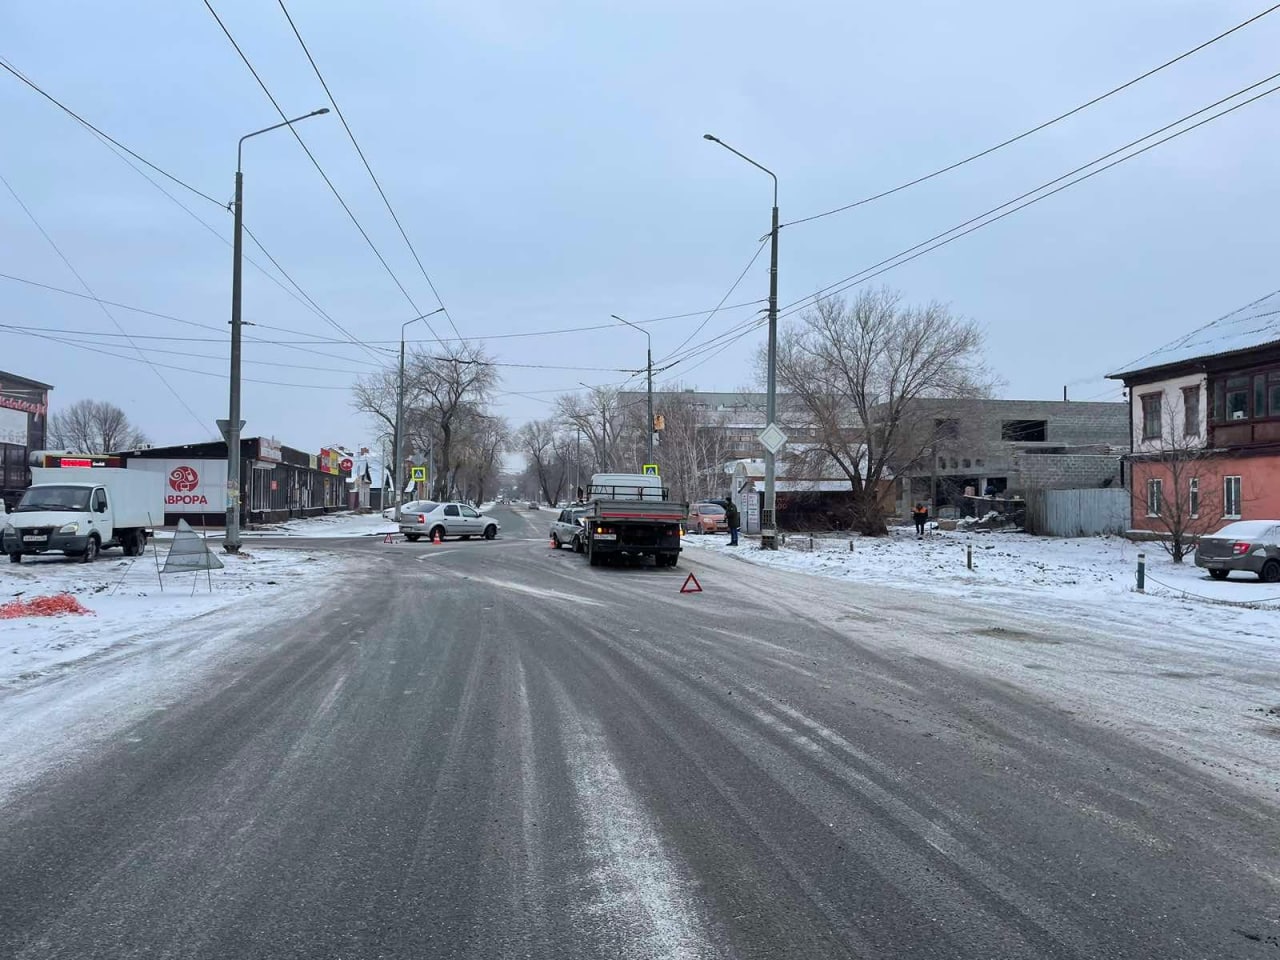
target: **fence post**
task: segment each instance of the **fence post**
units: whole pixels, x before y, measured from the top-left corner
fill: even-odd
[[[1137,568],[1137,591],[1141,593],[1145,591],[1145,552],[1138,553]]]
[[[967,569],[971,571],[973,569],[972,554],[972,544],[966,544],[966,559]]]

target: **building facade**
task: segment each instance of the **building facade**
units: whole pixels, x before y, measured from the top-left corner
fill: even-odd
[[[11,508],[30,484],[30,455],[47,447],[49,393],[53,388],[49,385],[0,370],[0,496]]]
[[[324,449],[316,455],[285,446],[273,438],[246,438],[241,440],[241,524],[272,523],[347,509],[350,465],[343,469],[345,459],[337,451]],[[227,446],[224,440],[202,443],[119,452],[128,469],[152,470],[166,475],[164,525],[173,525],[183,518],[194,526],[224,526],[227,504]]]
[[[1194,534],[1208,532],[1231,520],[1280,518],[1280,292],[1235,311],[1147,356],[1140,364],[1110,376],[1124,382],[1130,394],[1131,527],[1138,530],[1167,534],[1172,521]]]
[[[1028,490],[1096,487],[1123,484],[1123,456],[1129,446],[1129,411],[1126,403],[989,399],[921,400],[912,419],[931,432],[912,445],[925,451],[914,463],[899,466],[897,473],[904,480],[899,512],[905,514],[914,502],[926,502],[939,515],[960,515],[973,511],[968,497],[990,491],[1003,496],[1024,496]]]

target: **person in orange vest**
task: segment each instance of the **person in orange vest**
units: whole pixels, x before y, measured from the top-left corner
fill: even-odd
[[[925,529],[925,525],[929,515],[929,510],[922,502],[918,502],[912,512],[918,539],[922,539]]]

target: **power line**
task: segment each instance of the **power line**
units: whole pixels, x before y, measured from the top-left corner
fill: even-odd
[[[815,293],[787,305],[779,316],[789,316],[802,308],[819,302],[933,251],[1101,173],[1280,90],[1278,85],[1149,144],[1135,151],[1042,193],[1048,187],[1180,124],[1279,76],[1275,74],[1181,118],[1019,196],[839,281],[821,288]],[[1002,210],[996,217],[990,215]]]
[[[1280,4],[1275,4],[1212,38],[1186,51],[1130,80],[1063,113],[1039,124],[1019,134],[933,172],[846,205],[781,224],[785,227],[805,223],[858,207],[886,197],[942,175],[1024,139],[1107,99],[1120,92],[1187,58],[1251,24],[1280,8]]]
[[[89,294],[96,300],[96,294],[59,247],[5,177],[0,173],[0,180],[17,203],[65,265]],[[145,356],[135,343],[130,341],[139,358],[148,364],[162,383],[199,425],[203,430],[207,425],[163,375]],[[121,333],[125,333],[124,328],[106,306],[99,302],[99,307]]]
[[[287,130],[291,133],[361,235],[416,314],[420,315],[424,313],[417,305],[369,236],[365,229],[299,134],[293,126],[287,126]],[[213,7],[209,0],[202,1],[283,121],[290,119],[271,92]],[[435,338],[439,336],[427,319],[422,320]]]
[[[375,174],[317,64],[286,7],[283,0],[278,0],[278,4],[300,45],[362,162],[421,272],[456,335],[465,341],[426,270],[415,248]]]
[[[221,209],[227,209],[224,204],[139,154],[75,112],[0,57],[0,65],[30,88],[96,135],[108,148],[158,190],[227,246],[232,244],[212,226],[126,158],[119,155],[121,150],[169,180]],[[256,245],[297,291],[292,290],[252,258],[245,255],[246,260],[280,289],[338,330],[353,343],[361,343],[326,312],[292,278],[246,225],[245,231]]]
[[[719,311],[725,302],[734,292],[750,270],[765,248],[767,240],[762,240],[747,264],[717,305],[711,310],[697,327],[673,350],[660,359],[659,363],[663,362],[678,353],[705,328],[707,324]]]

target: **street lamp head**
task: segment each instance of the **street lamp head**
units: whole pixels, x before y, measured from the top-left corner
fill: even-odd
[[[707,133],[702,136],[706,140],[714,142],[720,142],[718,138],[710,133]]]
[[[330,111],[328,107],[324,107],[316,110],[311,113],[310,116],[315,116],[328,114]]]
[[[625,323],[626,321],[622,318],[616,314],[612,314],[610,318],[618,320],[621,322]]]

